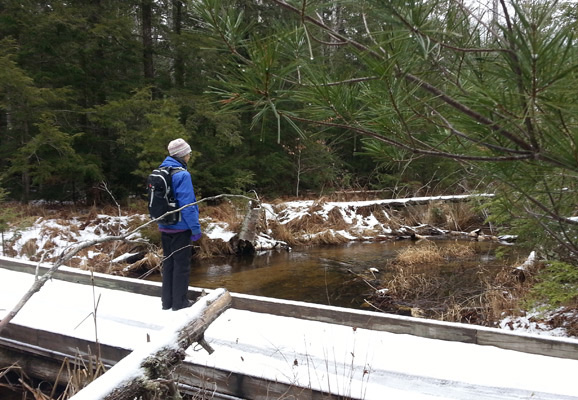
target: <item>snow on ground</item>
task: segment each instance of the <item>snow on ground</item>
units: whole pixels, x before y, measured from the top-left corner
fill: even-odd
[[[84,218],[74,217],[67,219],[38,218],[32,226],[26,228],[4,232],[0,241],[0,247],[9,246],[18,254],[18,258],[30,259],[26,253],[25,247],[27,243],[32,242],[39,251],[34,255],[43,254],[45,258],[55,257],[63,251],[80,242],[90,241],[101,236],[106,232],[110,234],[117,234],[126,233],[132,219],[142,220],[143,224],[149,217],[136,215],[126,216],[114,216],[98,214],[93,221],[88,221]],[[93,258],[100,253],[92,251],[87,258]],[[137,240],[140,236],[138,232],[132,238]]]
[[[102,227],[114,227],[112,234],[125,233],[129,226],[134,226],[135,220],[143,224],[149,220],[148,215],[115,216],[100,214],[92,220],[76,217],[64,220],[60,219],[40,218],[30,227],[21,230],[5,232],[2,240],[13,248],[20,258],[29,259],[24,248],[27,242],[35,241],[36,247],[46,259],[56,256],[64,249],[82,241],[89,241],[110,230]],[[417,197],[416,198],[317,203],[313,200],[293,201],[286,202],[276,206],[271,204],[262,204],[266,219],[275,220],[282,224],[287,224],[304,216],[315,214],[327,221],[332,210],[337,210],[345,222],[351,226],[346,230],[333,232],[351,240],[359,239],[351,234],[372,231],[382,234],[389,234],[393,231],[387,226],[381,223],[373,214],[362,216],[357,212],[364,207],[394,203],[401,204],[413,201],[460,199],[471,196],[461,195],[451,196]],[[205,226],[204,235],[213,240],[221,239],[227,243],[236,232],[231,231],[226,223],[205,218],[201,220]],[[256,239],[256,249],[265,250],[273,248],[280,243],[270,236],[270,232],[261,232]],[[92,252],[92,258],[96,257],[99,252]],[[487,197],[492,195],[482,194],[478,197]],[[133,239],[140,238],[137,232]]]
[[[71,398],[75,400],[87,400],[102,399],[112,394],[115,388],[130,384],[136,379],[144,377],[144,372],[141,366],[142,360],[153,354],[157,354],[163,351],[169,350],[178,351],[179,333],[187,327],[189,321],[194,319],[198,320],[203,316],[202,312],[203,308],[217,299],[219,295],[225,293],[225,289],[219,289],[214,291],[201,299],[195,306],[180,313],[180,318],[173,318],[155,335],[157,339],[142,345],[133,346],[134,351],[116,364],[105,374],[98,379],[90,383],[87,387]]]
[[[545,323],[540,322],[544,318],[544,313],[538,310],[532,310],[526,313],[526,315],[517,317],[507,316],[499,323],[499,327],[505,330],[512,330],[518,332],[523,332],[535,334],[545,334],[556,337],[568,337],[567,333],[565,329],[560,327],[553,329]],[[555,314],[558,314],[563,310],[561,309],[554,311]],[[570,318],[571,316],[568,312],[566,317]]]
[[[487,346],[435,340],[406,335],[381,332],[230,309],[213,322],[205,333],[205,338],[216,351],[212,354],[190,348],[186,357],[199,365],[223,367],[236,372],[322,390],[330,390],[342,396],[370,400],[394,399],[398,400],[483,399],[578,399],[578,384],[575,378],[578,370],[578,360],[563,359],[529,354]],[[158,298],[102,288],[51,280],[36,294],[12,322],[90,340],[98,339],[100,343],[120,345],[141,352],[169,345],[174,339],[174,326],[199,310],[195,307],[174,312],[161,310]],[[22,294],[32,282],[34,276],[0,269],[0,319],[16,304]],[[91,387],[77,400],[97,398],[95,394],[105,392],[123,377],[134,377],[140,372],[137,364],[127,361],[110,371],[104,382]]]
[[[210,356],[203,353],[195,355],[195,360],[210,365],[225,365],[236,371],[248,371],[277,380],[290,382],[301,386],[330,390],[346,398],[375,399],[469,399],[530,398],[560,398],[578,395],[578,386],[573,378],[578,364],[575,360],[556,360],[549,357],[537,357],[521,353],[461,343],[440,341],[408,335],[402,335],[287,318],[253,314],[247,311],[229,310],[208,329],[207,334],[219,351]],[[246,330],[247,322],[256,323],[260,319],[259,330]]]
[[[66,220],[39,218],[31,227],[18,231],[4,233],[4,241],[15,249],[19,258],[29,260],[25,250],[26,242],[36,241],[36,246],[39,250],[36,255],[45,253],[44,258],[55,257],[65,249],[79,242],[92,240],[110,229],[103,229],[104,226],[112,226],[115,234],[123,233],[130,225],[130,219],[136,219],[143,223],[149,220],[147,215],[115,216],[100,214],[92,221],[77,217]],[[276,220],[283,225],[307,215],[315,213],[326,220],[331,210],[337,210],[346,222],[352,225],[347,231],[343,230],[331,232],[350,240],[358,239],[349,232],[373,231],[385,234],[391,233],[391,229],[378,221],[373,214],[364,217],[357,212],[360,208],[381,204],[440,199],[462,198],[467,196],[438,196],[401,199],[317,203],[313,200],[293,201],[283,203],[277,206],[270,204],[262,204],[267,219]],[[499,324],[503,329],[557,336],[564,336],[566,332],[560,329],[551,330],[532,319],[536,314],[532,311],[525,317],[513,318],[507,317]],[[221,240],[228,242],[235,233],[231,231],[226,223],[204,219],[203,224],[206,228],[203,234],[212,240]],[[256,250],[266,250],[274,248],[280,243],[270,236],[270,232],[261,232],[256,239]],[[100,254],[95,248],[86,253],[88,260],[97,258]],[[483,194],[479,196],[487,197],[492,195]],[[122,255],[115,259],[120,260]],[[306,239],[312,239],[313,235]],[[139,237],[138,232],[135,238]]]

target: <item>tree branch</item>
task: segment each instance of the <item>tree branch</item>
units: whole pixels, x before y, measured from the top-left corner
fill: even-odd
[[[409,82],[426,91],[434,95],[439,99],[455,109],[471,118],[475,121],[488,127],[493,131],[507,139],[521,148],[528,151],[536,152],[537,148],[501,126],[500,124],[486,117],[453,98],[437,87],[410,73],[404,72],[398,72],[397,74]],[[276,4],[299,15],[304,23],[306,21],[319,27],[325,30],[338,39],[349,44],[358,49],[379,59],[384,57],[370,48],[354,40],[340,34],[321,22],[314,18],[304,14],[304,9],[300,10],[282,0],[269,0]]]
[[[144,224],[134,229],[127,233],[113,236],[107,236],[88,241],[82,242],[73,247],[69,250],[60,255],[49,270],[39,278],[35,280],[33,284],[16,305],[0,322],[0,334],[10,322],[21,310],[32,296],[40,290],[49,279],[51,279],[58,269],[83,249],[102,243],[118,240],[128,240],[128,238],[149,225],[156,222],[170,214],[178,212],[186,208],[206,201],[210,201],[226,197],[233,197],[242,198],[254,201],[256,199],[242,195],[223,194],[205,198],[196,202],[185,205],[176,210],[168,212],[163,215]]]
[[[301,117],[285,113],[279,112],[279,114],[289,119],[314,125],[333,127],[354,131],[363,135],[405,150],[418,154],[436,156],[457,160],[472,161],[482,161],[486,162],[503,161],[531,160],[535,158],[535,154],[524,154],[498,157],[480,156],[473,156],[450,153],[438,151],[419,149],[363,128],[349,125],[325,121],[319,121]]]

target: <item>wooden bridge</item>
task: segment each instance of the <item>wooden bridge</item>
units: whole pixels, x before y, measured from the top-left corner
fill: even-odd
[[[193,393],[204,392],[207,398],[224,399],[324,399],[332,398],[375,399],[578,399],[578,340],[512,333],[496,329],[288,301],[232,293],[232,305],[205,331],[205,338],[216,351],[212,354],[191,347],[175,374],[183,389]],[[160,310],[160,284],[66,268],[61,268],[39,293],[35,294],[7,328],[0,335],[0,367],[17,363],[30,375],[50,381],[66,381],[69,375],[60,370],[64,360],[74,361],[98,354],[105,365],[111,367],[137,348],[155,337],[163,327],[180,313]],[[0,319],[13,307],[38,273],[42,274],[48,268],[32,263],[0,256]],[[202,289],[190,287],[190,298],[198,297]]]

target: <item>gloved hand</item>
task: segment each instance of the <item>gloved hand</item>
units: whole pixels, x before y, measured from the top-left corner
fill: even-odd
[[[191,241],[197,241],[202,237],[202,233],[197,233],[199,234],[191,235]]]

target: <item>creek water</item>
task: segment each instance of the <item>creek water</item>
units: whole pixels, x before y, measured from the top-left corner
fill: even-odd
[[[223,287],[232,292],[352,308],[360,308],[364,303],[364,297],[374,292],[368,281],[372,281],[374,285],[378,285],[380,279],[386,279],[391,270],[390,263],[397,253],[407,247],[421,245],[411,241],[389,241],[385,242],[362,243],[356,242],[347,245],[297,248],[290,251],[269,251],[246,257],[233,256],[224,258],[195,260],[192,265],[190,279],[190,286],[212,289]],[[494,254],[499,244],[488,242],[461,242],[475,247],[476,255],[465,260],[450,260],[442,265],[426,266],[438,279],[441,275],[444,287],[439,288],[445,295],[479,281],[479,274],[492,275],[505,265],[509,265],[510,259],[497,259]],[[455,240],[437,240],[433,242],[438,246],[456,245]],[[160,280],[160,276],[156,275],[150,279]],[[371,273],[372,267],[380,272]]]
[[[193,260],[190,278],[190,286],[212,289],[223,287],[233,292],[352,308],[362,308],[365,303],[364,298],[375,291],[359,276],[364,277],[374,285],[378,285],[379,280],[387,279],[392,272],[391,262],[400,251],[412,246],[420,246],[420,242],[404,241],[389,241],[385,242],[361,243],[356,242],[338,246],[308,247],[296,248],[291,251],[272,251],[262,252],[250,257],[232,257]],[[500,245],[489,242],[462,242],[458,243],[472,245],[476,251],[476,255],[465,260],[450,260],[440,265],[427,265],[422,268],[438,278],[442,276],[441,285],[437,288],[443,296],[451,296],[453,292],[479,284],[481,273],[489,278],[505,265],[510,265],[516,255],[498,260],[495,256],[495,251]],[[21,399],[24,394],[0,387],[0,399]],[[449,246],[457,244],[455,240],[437,240],[433,242],[438,246]],[[160,274],[149,276],[151,280],[160,280]],[[369,268],[379,269],[374,278]]]

